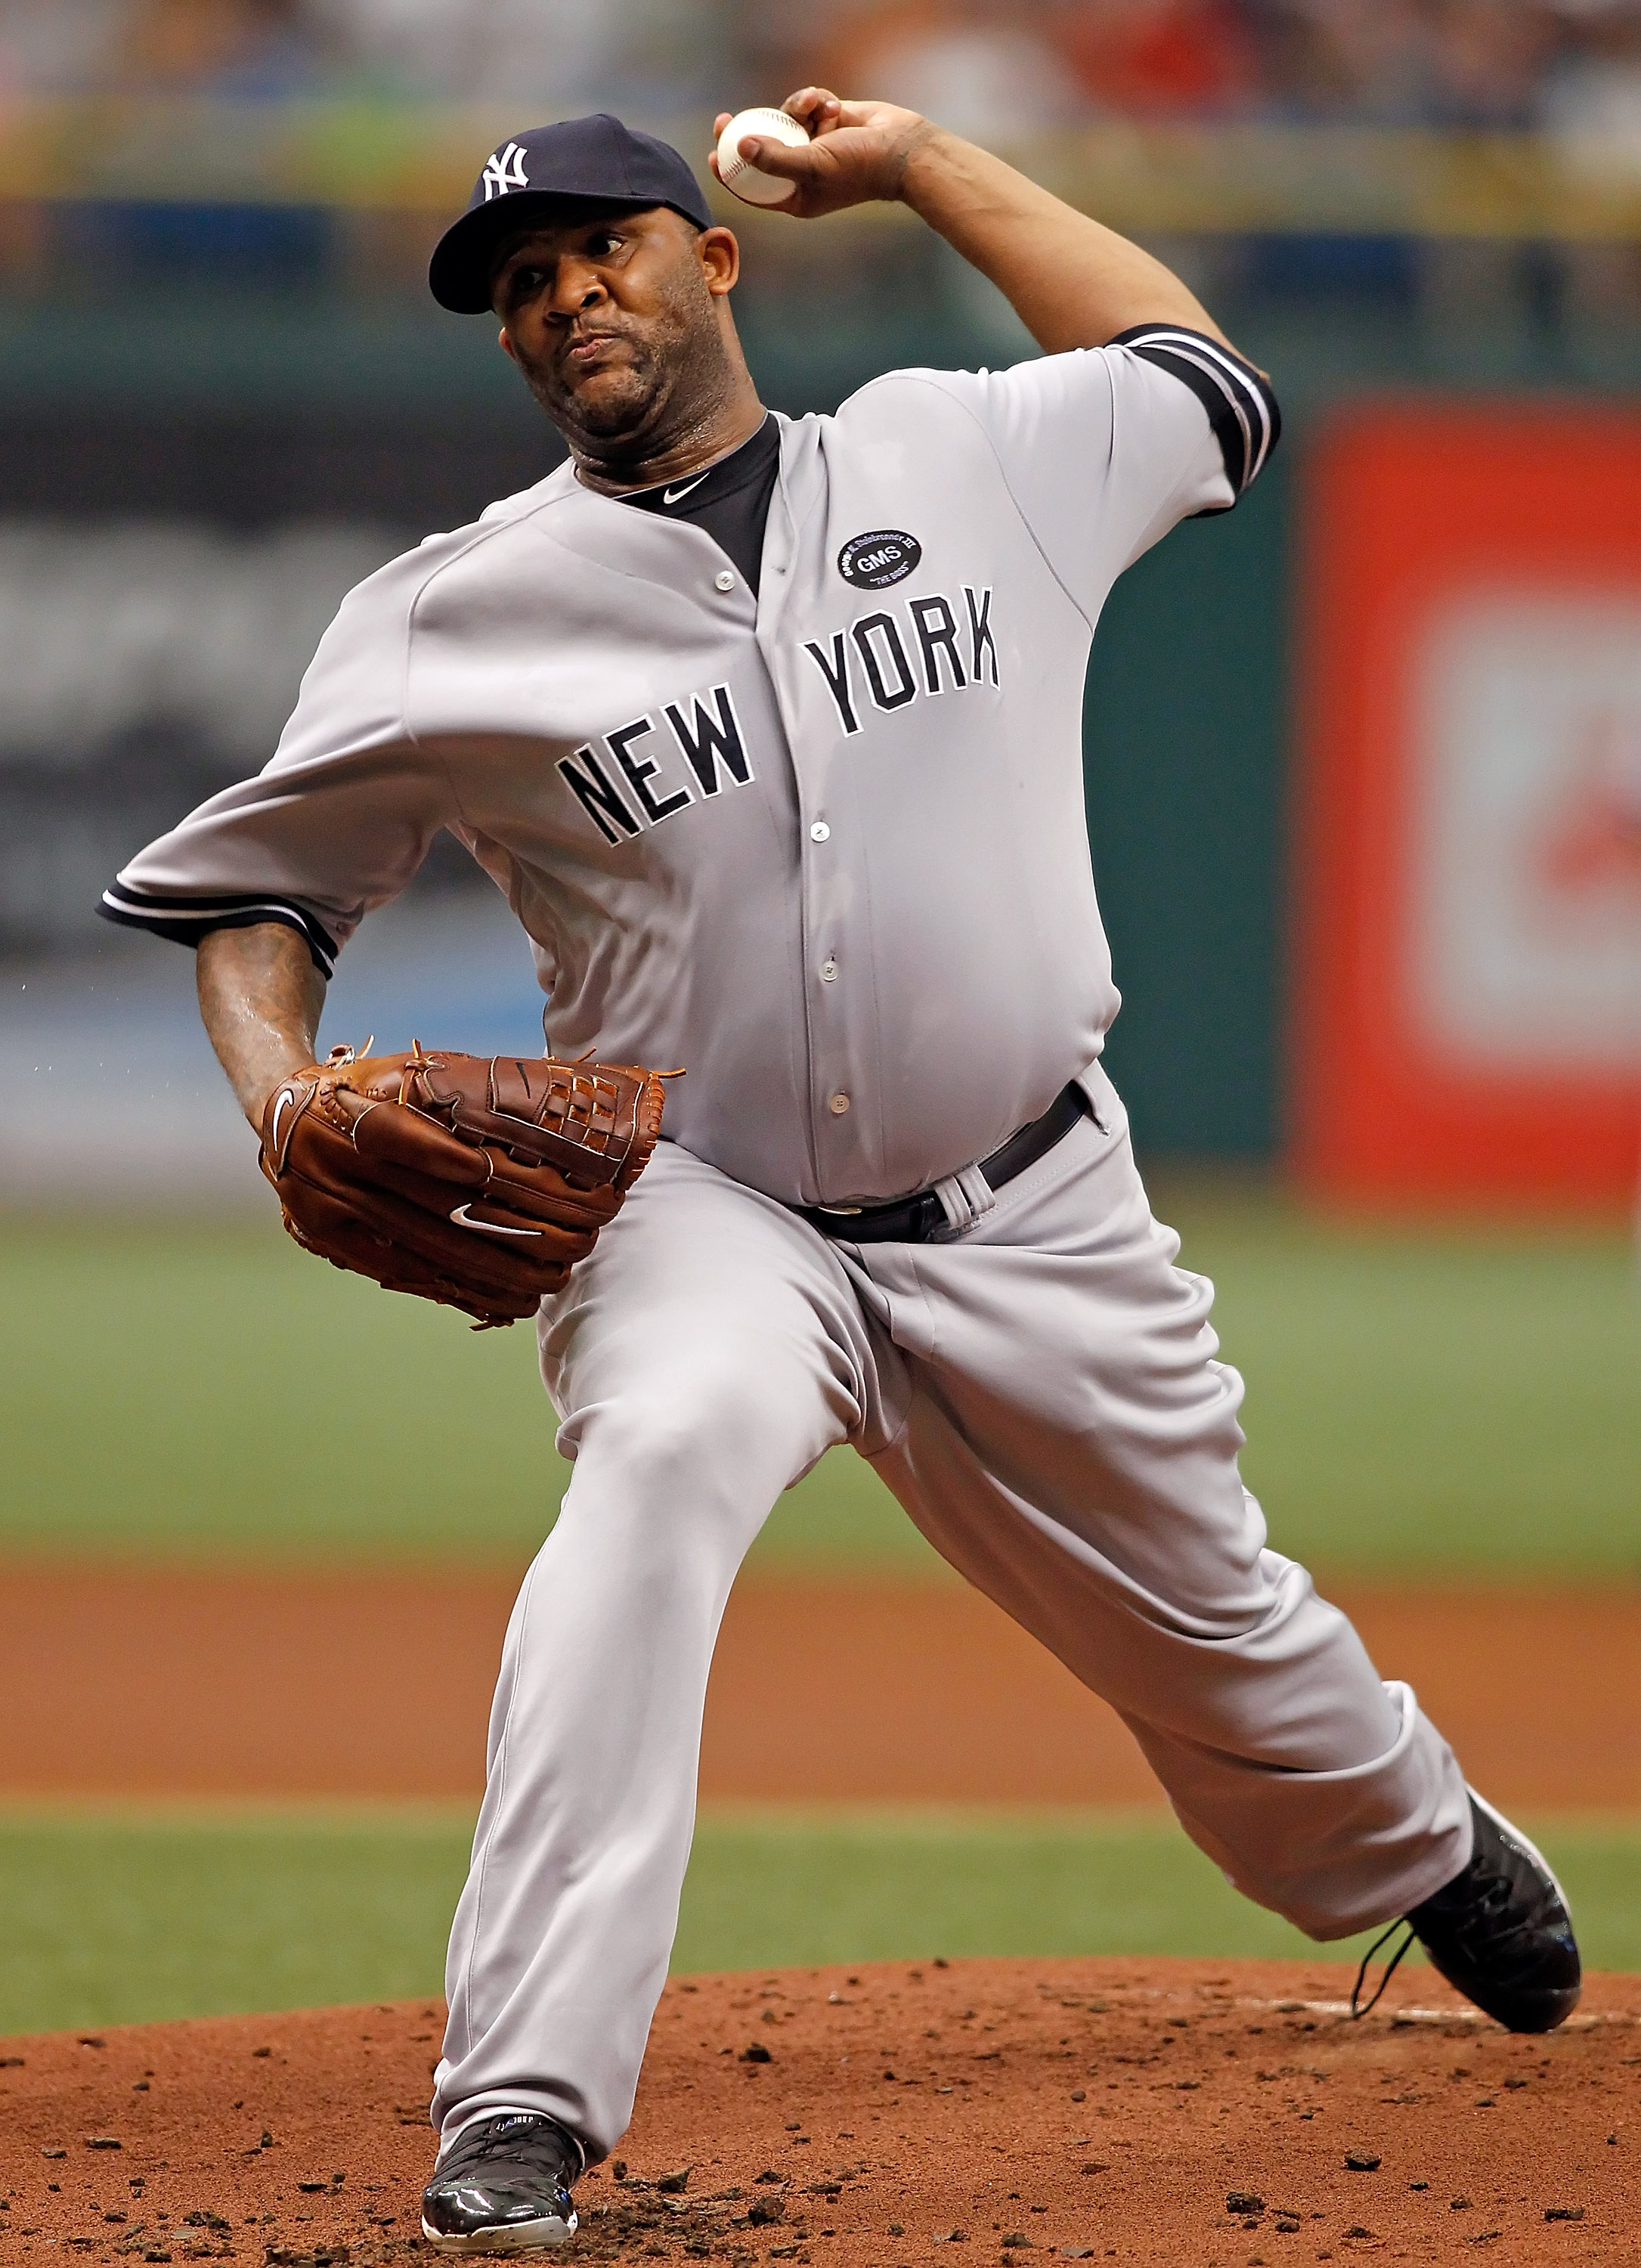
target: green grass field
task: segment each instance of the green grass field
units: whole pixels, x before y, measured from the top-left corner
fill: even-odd
[[[386,1809],[140,1814],[13,1812],[0,1815],[0,2032],[101,2026],[124,2021],[394,1998],[438,1992],[448,1918],[465,1870],[470,1815]],[[1158,1816],[931,1813],[709,1815],[698,1832],[673,1965],[681,1972],[942,1955],[1162,1954],[1303,1957],[1315,1949],[1284,1923],[1242,1901],[1174,1826]],[[1641,1916],[1632,1893],[1641,1857],[1641,1821],[1538,1822],[1570,1893],[1590,1965],[1641,1970]],[[1365,1939],[1332,1948],[1329,1958],[1355,1957]]]
[[[8,1447],[0,1492],[0,1551],[375,1557],[382,1553],[523,1558],[549,1526],[564,1480],[527,1330],[473,1335],[455,1315],[386,1295],[301,1256],[273,1222],[70,1225],[13,1218],[0,1229],[0,1420]],[[1622,1233],[1417,1226],[1398,1231],[1326,1223],[1271,1197],[1188,1183],[1161,1191],[1158,1210],[1182,1228],[1185,1263],[1216,1278],[1224,1351],[1248,1379],[1247,1469],[1281,1546],[1329,1570],[1395,1578],[1435,1569],[1560,1578],[1632,1576],[1641,1568],[1641,1307],[1633,1249]],[[768,1565],[935,1565],[861,1461],[843,1450],[782,1502],[758,1550]]]
[[[0,1221],[0,1554],[312,1561],[442,1557],[521,1561],[549,1527],[564,1481],[527,1331],[471,1335],[455,1316],[386,1296],[299,1255],[273,1222],[81,1224]],[[1273,1197],[1183,1183],[1158,1202],[1185,1233],[1185,1263],[1215,1278],[1225,1351],[1248,1376],[1247,1475],[1263,1498],[1277,1543],[1333,1572],[1628,1581],[1641,1570],[1641,1313],[1632,1249],[1618,1233],[1361,1227],[1320,1221]],[[14,2030],[434,1992],[471,1823],[451,1814],[359,1809],[220,1814],[0,1813],[0,2028]],[[1165,1819],[900,1814],[711,1816],[697,1838],[675,1959],[682,1970],[968,1953],[1302,1954],[1306,1941],[1237,1897]],[[938,1570],[938,1565],[858,1459],[840,1451],[781,1503],[756,1553],[767,1568]],[[1641,1822],[1564,1822],[1549,1830],[1593,1964],[1641,1969]]]

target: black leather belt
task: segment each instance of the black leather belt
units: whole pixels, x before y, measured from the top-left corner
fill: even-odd
[[[948,1216],[936,1191],[931,1189],[885,1204],[852,1208],[795,1207],[801,1216],[831,1239],[852,1243],[927,1242],[950,1228]],[[1004,1187],[1049,1152],[1084,1116],[1093,1115],[1082,1088],[1074,1081],[1067,1084],[1044,1114],[1027,1125],[978,1165],[980,1172],[993,1190]]]

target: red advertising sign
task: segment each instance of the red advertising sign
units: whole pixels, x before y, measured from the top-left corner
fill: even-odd
[[[1641,413],[1616,409],[1412,403],[1361,407],[1338,418],[1314,450],[1305,479],[1295,983],[1292,1027],[1293,1157],[1308,1187],[1352,1199],[1463,1198],[1629,1205],[1641,1179]]]

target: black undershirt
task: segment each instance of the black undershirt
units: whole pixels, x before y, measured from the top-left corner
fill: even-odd
[[[778,470],[780,447],[779,427],[775,416],[767,414],[763,423],[752,437],[703,473],[620,496],[615,500],[668,519],[688,520],[700,526],[716,541],[756,596],[766,522]]]

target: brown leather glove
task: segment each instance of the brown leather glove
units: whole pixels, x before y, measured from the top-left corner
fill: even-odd
[[[261,1167],[280,1197],[287,1232],[305,1248],[383,1285],[457,1307],[487,1327],[527,1318],[588,1252],[649,1160],[659,1131],[664,1094],[659,1076],[640,1068],[423,1051],[416,1042],[410,1054],[358,1058],[346,1047],[283,1080],[264,1107]]]

